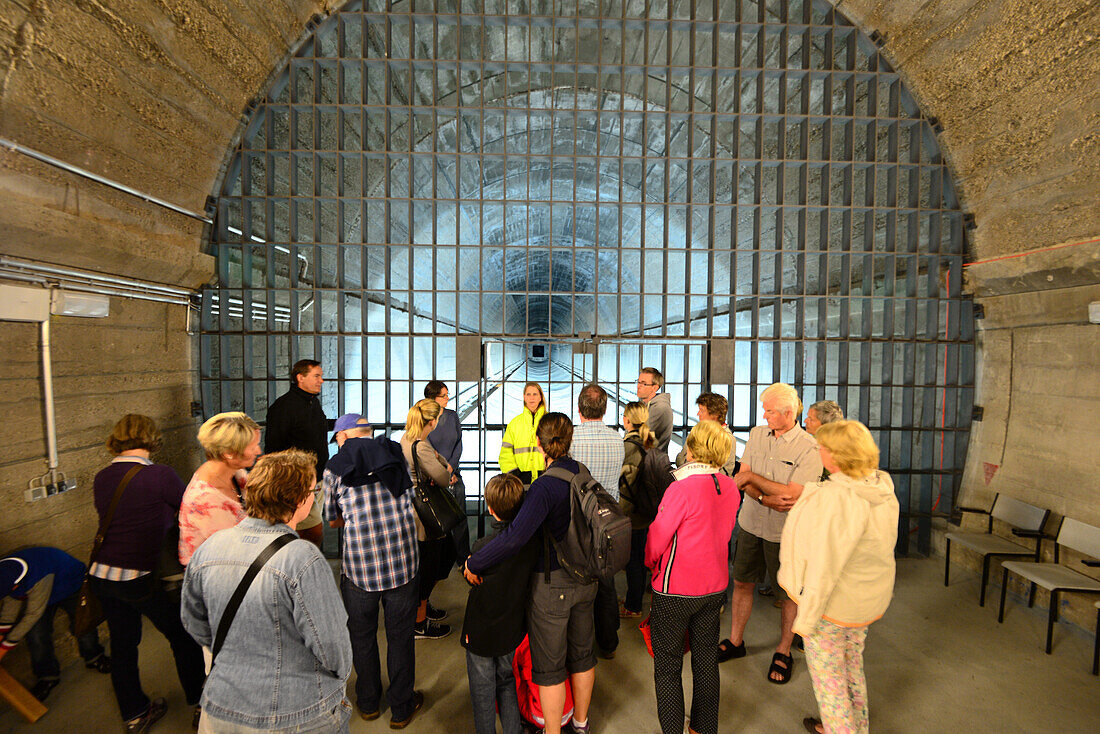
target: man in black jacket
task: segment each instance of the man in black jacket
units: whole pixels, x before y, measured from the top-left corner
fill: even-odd
[[[264,451],[268,453],[294,448],[311,452],[317,456],[316,469],[318,480],[322,477],[329,456],[327,436],[332,424],[326,417],[318,397],[323,383],[323,372],[319,362],[311,359],[303,359],[296,362],[291,369],[291,389],[272,403],[267,412]],[[313,512],[297,528],[300,536],[320,546],[323,535],[319,511]],[[314,507],[319,509],[321,502],[314,501]]]

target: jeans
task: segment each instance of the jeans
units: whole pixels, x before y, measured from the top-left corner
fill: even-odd
[[[648,534],[648,527],[632,530],[630,558],[625,568],[627,587],[624,603],[624,607],[631,611],[640,613],[642,609],[644,591],[649,579],[649,573],[644,561],[645,557],[645,550]]]
[[[393,719],[402,720],[412,714],[415,676],[414,627],[419,597],[418,593],[419,581],[417,577],[398,587],[383,591],[366,591],[356,586],[346,577],[342,575],[340,587],[348,617],[348,625],[357,680],[355,686],[356,702],[361,712],[371,713],[379,710],[382,692],[381,673],[377,636],[379,604],[383,610],[387,643],[387,667],[390,683],[387,697]]]
[[[112,666],[111,677],[116,698],[123,721],[143,715],[151,703],[142,689],[138,661],[138,649],[142,636],[142,616],[146,616],[167,639],[173,652],[177,673],[188,705],[197,705],[200,701],[205,674],[201,647],[188,635],[181,622],[179,598],[161,589],[153,573],[131,581],[112,581],[91,577],[92,589],[99,599],[106,617],[111,637]]]
[[[684,726],[684,698],[682,676],[685,636],[689,637],[693,685],[690,724],[692,730],[701,734],[718,734],[720,679],[717,657],[721,607],[724,601],[724,592],[697,597],[669,595],[654,591],[651,612],[651,632],[654,657],[654,672],[658,717],[663,734],[681,734]]]
[[[613,581],[607,581],[599,580],[593,607],[595,640],[600,650],[605,653],[613,653],[619,645],[618,631],[620,624],[617,592]]]
[[[523,727],[519,711],[516,685],[512,665],[514,653],[510,653],[506,656],[493,658],[476,655],[466,650],[466,660],[470,693],[476,734],[496,734],[496,719],[498,710],[504,734],[522,734]]]
[[[31,659],[32,669],[38,679],[58,679],[60,675],[60,667],[54,650],[54,617],[59,606],[69,615],[71,629],[78,601],[79,592],[60,601],[56,604],[48,605],[39,619],[27,633],[25,639]],[[104,653],[104,649],[99,641],[97,629],[93,629],[77,639],[80,655],[87,662],[91,662]]]
[[[349,721],[352,712],[351,705],[345,697],[334,710],[313,720],[291,728],[275,729],[250,727],[245,725],[216,718],[203,711],[198,728],[198,734],[349,734]]]

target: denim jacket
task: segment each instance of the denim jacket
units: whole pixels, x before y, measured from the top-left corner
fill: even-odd
[[[260,729],[283,729],[303,724],[326,715],[343,701],[352,660],[346,613],[332,573],[321,552],[310,542],[295,540],[279,550],[256,576],[242,602],[204,686],[201,706],[216,718]],[[217,532],[198,548],[187,567],[183,586],[181,615],[184,626],[196,641],[209,648],[226,605],[253,560],[278,534],[294,532],[287,526],[249,517],[234,527]]]

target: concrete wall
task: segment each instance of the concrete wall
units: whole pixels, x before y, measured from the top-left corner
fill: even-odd
[[[167,4],[128,0],[0,0],[0,137],[92,171],[200,216],[240,125],[242,112],[300,37],[310,16],[339,4],[317,0],[177,0]],[[840,0],[835,4],[865,30],[885,33],[885,50],[928,112],[945,125],[940,142],[953,167],[965,207],[976,216],[972,258],[980,260],[1100,237],[1100,41],[1100,6],[1090,0]],[[1013,289],[976,291],[989,313],[979,332],[979,400],[987,417],[974,431],[963,497],[978,502],[1000,488],[1097,523],[1096,330],[1084,324],[1081,305],[1097,298],[1095,269],[1073,269],[1085,282],[1063,280],[1064,266],[1038,253],[1014,259],[1006,282],[1027,281]],[[0,498],[9,510],[0,522],[0,548],[27,542],[53,542],[84,555],[92,533],[88,490],[91,477],[107,458],[98,445],[113,420],[130,409],[151,413],[169,430],[169,445],[183,446],[195,423],[188,417],[194,358],[182,308],[112,299],[112,317],[99,323],[55,318],[61,463],[80,482],[77,491],[29,505],[22,502],[21,489],[44,465],[35,334],[29,325],[0,323],[0,346],[15,362],[3,375],[9,419],[0,432]],[[5,254],[195,288],[213,275],[212,260],[201,252],[204,225],[198,219],[43,164],[0,147],[0,250]],[[185,474],[193,461],[181,447],[171,460]],[[1002,466],[987,487],[981,468],[986,461]],[[1088,261],[1095,245],[1063,248]]]

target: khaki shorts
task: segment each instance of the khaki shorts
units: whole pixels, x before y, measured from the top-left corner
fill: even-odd
[[[737,539],[733,564],[733,577],[736,581],[744,583],[764,583],[770,574],[776,599],[782,601],[789,598],[784,590],[775,581],[779,568],[779,543],[766,541],[746,531],[742,528],[738,528]]]

